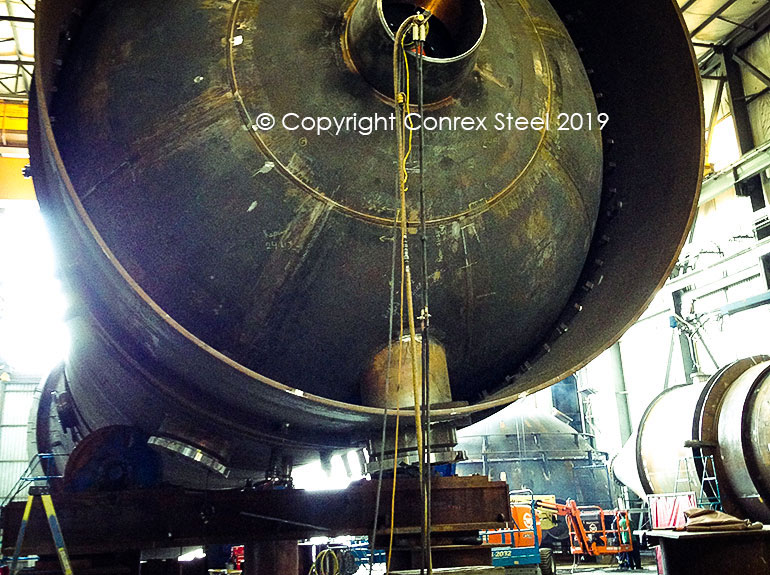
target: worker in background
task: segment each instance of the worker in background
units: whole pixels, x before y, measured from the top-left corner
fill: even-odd
[[[632,534],[631,542],[633,546],[632,551],[628,554],[628,558],[630,565],[630,569],[642,569],[641,560],[641,556],[640,552],[641,542],[639,538],[636,534]]]
[[[629,544],[631,540],[628,528],[628,523],[625,514],[620,514],[620,518],[618,522],[618,529],[621,542],[625,545]],[[627,552],[623,552],[618,555],[620,569],[627,569],[632,568],[631,561],[631,553]]]

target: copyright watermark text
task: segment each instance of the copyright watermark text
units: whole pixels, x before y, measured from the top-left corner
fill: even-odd
[[[408,131],[445,132],[512,131],[544,130],[567,131],[603,130],[609,121],[609,115],[605,113],[569,113],[563,112],[555,115],[547,114],[541,116],[527,117],[510,113],[498,113],[493,116],[451,116],[421,115],[417,113],[409,113],[403,117],[404,126]],[[307,133],[319,135],[326,134],[337,136],[352,134],[368,136],[376,132],[391,132],[396,130],[397,120],[395,112],[388,115],[376,114],[371,116],[354,114],[339,117],[303,115],[291,112],[278,117],[266,112],[256,116],[251,127],[254,131],[265,132],[278,127],[286,131]]]

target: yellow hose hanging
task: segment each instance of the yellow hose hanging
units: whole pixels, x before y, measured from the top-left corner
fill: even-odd
[[[396,108],[398,143],[399,171],[400,216],[402,244],[402,258],[405,269],[405,283],[407,310],[411,352],[411,365],[414,401],[415,423],[418,447],[420,476],[423,477],[423,440],[421,431],[421,390],[418,369],[417,345],[413,299],[411,271],[408,260],[407,229],[407,214],[406,195],[408,174],[406,170],[406,161],[411,148],[411,129],[409,133],[409,150],[405,149],[406,130],[402,110],[409,110],[409,100],[410,92],[408,66],[404,44],[405,32],[418,20],[419,16],[413,16],[404,21],[397,33],[393,56],[394,64],[394,94],[396,94]],[[400,92],[400,76],[398,72],[399,50],[403,51],[404,57],[405,74],[407,79],[405,93]]]
[[[406,197],[408,175],[406,164],[412,148],[412,131],[410,129],[407,142],[403,110],[409,110],[410,102],[410,85],[408,61],[404,43],[406,31],[418,22],[422,23],[425,18],[421,15],[415,15],[405,20],[399,28],[395,36],[393,55],[394,92],[398,149],[398,185],[400,205],[401,251],[401,297],[399,347],[399,365],[396,390],[400,389],[401,370],[403,363],[403,304],[406,297],[411,355],[411,366],[414,402],[415,423],[419,457],[418,461],[421,489],[424,478],[423,467],[424,445],[422,433],[421,402],[421,390],[417,356],[418,352],[413,301],[411,272],[409,264],[407,234],[408,234]],[[390,538],[387,559],[387,573],[390,572],[394,526],[399,416],[400,410],[396,410],[396,431],[394,455],[394,467],[391,508]],[[401,92],[401,76],[399,66],[399,50],[403,55],[406,83],[405,92]],[[423,496],[423,517],[427,528],[428,515],[427,502]],[[432,558],[428,557],[428,574],[432,573]]]
[[[400,412],[399,406],[396,404],[396,419],[394,443],[394,456],[392,490],[390,520],[389,541],[386,568],[386,574],[390,573],[390,569],[394,531],[395,504],[396,494],[396,482],[398,462],[398,440],[399,434]],[[404,293],[405,265],[402,248],[401,266],[400,305],[399,355],[398,360],[398,369],[396,379],[395,397],[398,398],[401,384],[401,373],[403,362],[403,315]]]

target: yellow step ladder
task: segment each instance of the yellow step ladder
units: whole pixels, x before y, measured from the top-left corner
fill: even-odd
[[[39,496],[42,501],[57,552],[58,558],[64,575],[73,575],[73,572],[62,534],[61,529],[51,497],[49,488],[42,486],[32,486],[29,490],[28,499],[24,511],[20,528],[17,539],[10,574],[16,575],[23,542],[31,511],[35,498]]]

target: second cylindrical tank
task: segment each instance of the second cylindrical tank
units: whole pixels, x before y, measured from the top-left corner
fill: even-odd
[[[694,384],[673,387],[660,393],[647,408],[634,435],[613,462],[614,475],[643,498],[646,494],[694,491],[701,505],[721,505],[727,512],[765,522],[770,522],[770,412],[770,357],[755,356],[737,361],[721,369],[703,385]]]

